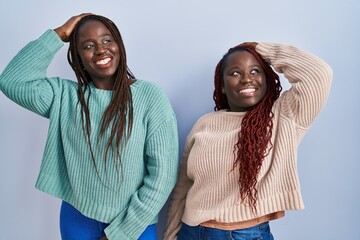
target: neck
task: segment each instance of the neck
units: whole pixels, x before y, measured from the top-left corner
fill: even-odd
[[[113,90],[114,84],[114,80],[107,80],[97,81],[93,80],[93,83],[96,88],[106,90]]]

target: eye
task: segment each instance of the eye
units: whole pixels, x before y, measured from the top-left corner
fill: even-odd
[[[251,70],[250,73],[250,74],[255,75],[259,73],[261,71],[257,68],[255,68]]]
[[[110,39],[105,39],[101,42],[103,42],[103,44],[108,44],[112,42],[112,40]]]
[[[92,49],[94,46],[94,44],[90,43],[86,43],[88,44],[84,44],[83,47],[85,49]]]
[[[241,75],[242,74],[238,71],[234,71],[230,73],[230,75],[236,77]]]

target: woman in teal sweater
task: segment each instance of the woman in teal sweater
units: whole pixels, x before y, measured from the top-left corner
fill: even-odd
[[[60,224],[62,239],[68,240],[79,239],[108,239],[112,240],[143,239],[156,239],[156,230],[155,225],[160,210],[167,199],[175,183],[177,173],[178,155],[178,142],[176,118],[168,99],[164,92],[158,87],[151,83],[136,79],[127,66],[125,50],[119,31],[112,21],[104,17],[91,14],[82,14],[71,18],[63,25],[53,30],[47,30],[40,38],[27,44],[11,61],[0,76],[0,90],[14,102],[40,115],[49,119],[49,132],[37,181],[36,188],[63,200],[60,215]],[[76,75],[77,82],[56,77],[46,77],[46,71],[55,54],[65,43],[69,41],[68,60]]]

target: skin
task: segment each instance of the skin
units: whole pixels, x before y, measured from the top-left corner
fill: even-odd
[[[71,17],[69,20],[62,25],[54,29],[54,30],[59,36],[63,42],[69,42],[70,36],[74,29],[76,25],[82,18],[86,16],[91,15],[91,13],[84,13],[79,15]]]
[[[62,25],[61,26],[54,29],[54,30],[59,36],[63,42],[69,42],[70,36],[74,29],[77,23],[84,17],[88,15],[91,15],[91,13],[84,13],[79,15],[71,17],[71,18]],[[90,73],[90,68],[92,61],[91,63],[90,60],[86,62],[83,61],[84,66],[88,66],[89,68],[89,73],[92,78],[94,82],[94,84],[97,88],[97,84],[95,84],[95,80],[98,83],[101,88],[102,79],[106,79],[106,76],[105,78],[101,78],[107,74],[103,75],[100,73],[105,72],[104,69],[97,71],[95,69],[91,69],[94,72],[92,76],[92,73]],[[102,46],[95,48],[98,50],[93,50],[93,54],[99,54],[99,50],[101,53],[101,50]],[[99,240],[108,240],[106,236],[102,236]],[[84,56],[80,55],[81,59],[89,59]],[[82,33],[85,34],[86,32],[86,28],[82,27],[84,32]],[[103,28],[98,29],[97,27],[96,32],[98,32]],[[112,81],[105,81],[107,84]],[[95,37],[95,41],[100,39]],[[96,21],[92,21],[90,22],[95,22],[99,23]],[[84,68],[88,71],[86,67]],[[116,56],[119,57],[119,55]],[[110,79],[109,77],[108,80]]]
[[[77,47],[80,58],[84,67],[91,77],[95,87],[102,89],[109,90],[113,89],[115,74],[119,65],[120,57],[119,48],[107,27],[101,22],[94,20],[90,20],[85,23],[78,29],[77,38]]]
[[[264,96],[267,90],[266,78],[264,70],[252,54],[246,51],[236,51],[227,57],[223,74],[223,92],[226,96],[230,107],[230,111],[239,112],[243,112],[248,110],[248,108],[253,106],[260,102]]]
[[[105,25],[98,21],[94,20],[89,20],[78,29],[77,38],[77,43],[78,53],[85,69],[89,74],[96,88],[107,90],[111,90],[113,89],[115,74],[119,65],[120,55],[119,48],[110,32]],[[82,18],[92,14],[88,13],[84,13],[70,18],[66,23],[59,27],[54,29],[54,30],[64,42],[68,42],[70,36],[76,25]]]

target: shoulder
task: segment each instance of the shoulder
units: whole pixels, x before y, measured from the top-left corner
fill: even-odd
[[[61,93],[71,91],[75,91],[76,93],[78,85],[77,82],[76,82],[72,80],[66,79],[59,77],[47,77],[42,80],[43,83],[46,83],[50,85],[54,93],[58,93],[61,92]]]
[[[155,94],[165,94],[165,92],[161,87],[156,84],[152,82],[136,79],[136,81],[131,85],[131,89],[133,93],[142,92],[140,93]]]
[[[51,81],[52,85],[56,84],[64,91],[77,91],[78,85],[78,83],[72,80],[68,79],[61,78],[59,77],[55,77],[57,78],[52,78]]]
[[[226,110],[221,110],[217,111],[214,111],[203,114],[201,117],[200,116],[197,122],[205,122],[212,119],[223,118],[228,116],[229,115],[239,116],[243,115],[243,113],[229,112]]]
[[[209,112],[204,114],[198,118],[193,127],[193,131],[204,128],[207,124],[210,121],[214,118],[217,118],[221,113],[217,111],[218,112],[213,111],[215,112]]]
[[[168,115],[173,116],[174,114],[170,101],[167,95],[163,89],[154,83],[142,80],[137,80],[131,85],[131,89],[134,105],[138,108],[135,110],[141,110],[141,109],[150,115],[164,115],[164,116]]]
[[[159,105],[160,104],[169,104],[169,100],[167,95],[163,89],[161,87],[154,83],[142,80],[137,79],[131,86],[131,91],[133,95],[135,101],[138,101],[145,102],[152,105],[153,104]]]
[[[199,122],[205,121],[214,117],[216,117],[222,114],[221,113],[220,111],[212,111],[214,112],[210,112],[206,113],[199,117],[200,118],[196,121]]]
[[[74,100],[78,101],[78,83],[73,80],[61,78],[59,77],[53,77],[51,78],[47,78],[47,81],[51,87],[54,94],[55,99],[61,99],[61,101],[65,101],[68,100],[72,101]]]

